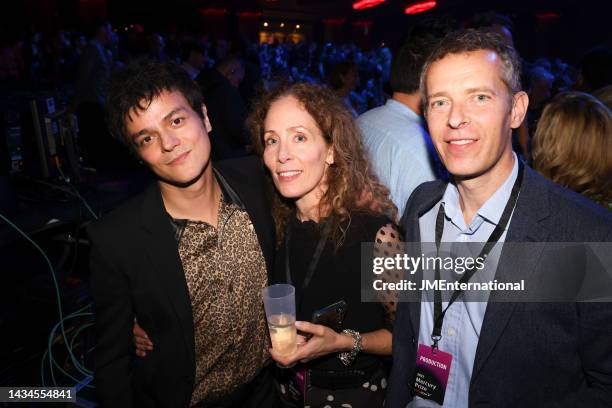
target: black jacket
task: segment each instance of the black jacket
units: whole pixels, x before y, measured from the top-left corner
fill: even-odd
[[[94,355],[95,383],[102,407],[188,407],[193,389],[195,373],[194,329],[190,298],[172,225],[164,207],[158,184],[154,183],[149,189],[89,227],[89,236],[92,242],[90,266],[91,270],[91,286],[94,303],[97,344]],[[235,199],[246,209],[254,226],[269,272],[274,252],[274,231],[261,162],[254,157],[214,163],[219,183],[225,182],[235,194]],[[134,358],[133,350],[132,329],[134,316],[155,344],[155,351],[145,358]]]

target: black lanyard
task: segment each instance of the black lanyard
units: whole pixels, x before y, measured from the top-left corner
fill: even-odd
[[[505,230],[513,210],[517,201],[524,174],[524,164],[519,160],[519,168],[517,177],[513,185],[510,197],[504,209],[499,222],[485,244],[479,255],[480,258],[486,258],[491,250],[495,246]],[[449,308],[463,292],[463,290],[455,290],[452,295],[446,308],[442,311],[442,297],[440,289],[434,290],[434,325],[431,336],[433,343],[432,347],[437,348],[438,343],[441,338],[442,327],[445,314]],[[435,234],[437,253],[439,257],[439,251],[444,228],[445,213],[444,206],[440,204],[436,220]],[[465,272],[458,283],[467,283],[478,269],[474,266]],[[440,280],[440,271],[436,262],[435,277],[436,281]]]
[[[301,305],[300,292],[303,293],[309,285],[315,271],[328,238],[331,229],[332,221],[332,217],[329,217],[324,223],[322,227],[322,233],[319,239],[313,256],[308,266],[307,272],[301,286],[301,291],[296,293],[296,305]],[[290,245],[293,217],[288,224],[285,233],[285,261],[286,279],[287,283],[293,285],[290,267]]]

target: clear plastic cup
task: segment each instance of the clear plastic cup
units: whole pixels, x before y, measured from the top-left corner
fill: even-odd
[[[262,293],[268,326],[272,343],[272,347],[280,356],[287,356],[293,354],[297,348],[297,333],[295,325],[296,316],[295,307],[295,289],[292,285],[286,284],[275,284],[262,289]]]

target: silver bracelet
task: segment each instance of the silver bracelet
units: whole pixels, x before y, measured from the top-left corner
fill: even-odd
[[[341,332],[351,335],[353,338],[353,348],[349,351],[339,353],[338,356],[342,363],[346,366],[348,366],[352,364],[354,360],[358,353],[362,351],[362,337],[359,332],[350,329],[346,329]]]

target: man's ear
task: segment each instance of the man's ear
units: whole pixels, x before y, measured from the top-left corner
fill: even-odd
[[[524,91],[520,91],[514,95],[512,99],[511,120],[511,128],[518,128],[524,120],[528,107],[529,99],[528,95]]]
[[[207,115],[207,109],[205,105],[206,104],[202,104],[202,107],[203,121],[205,125],[206,130],[209,134],[212,130],[212,127],[209,119]]]

